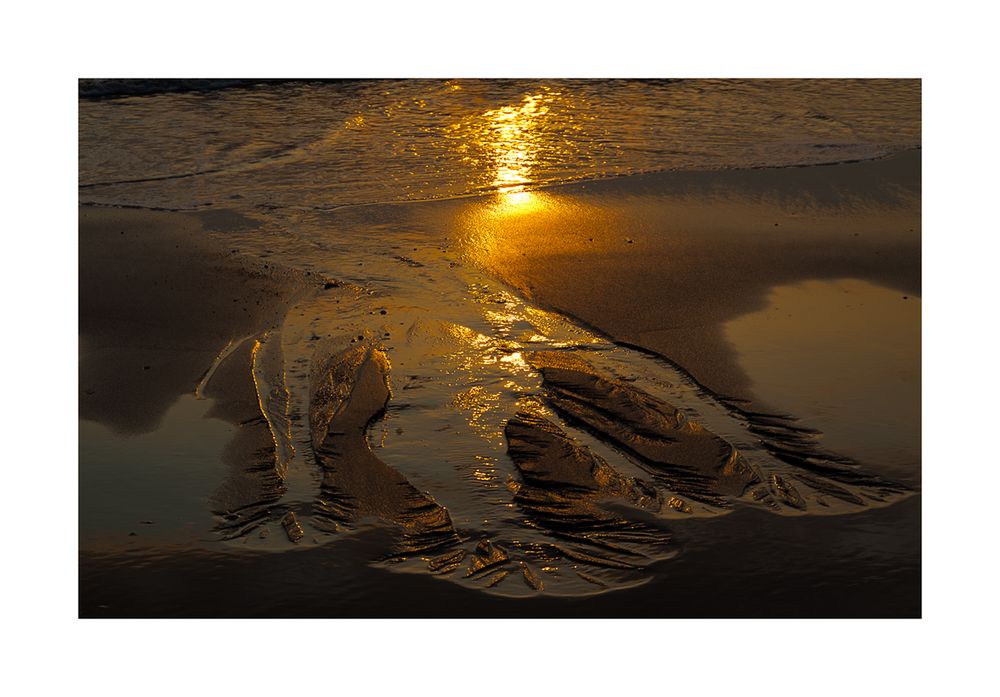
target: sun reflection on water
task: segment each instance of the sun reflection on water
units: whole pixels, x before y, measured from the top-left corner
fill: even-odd
[[[501,190],[500,193],[501,200],[504,205],[510,207],[521,207],[536,202],[536,197],[532,192],[523,190],[523,187],[518,187],[513,190]]]
[[[538,164],[539,150],[544,144],[545,124],[551,107],[560,96],[558,91],[544,90],[538,93],[525,95],[520,104],[505,106],[483,112],[478,129],[478,143],[486,152],[488,168],[492,170],[492,186],[498,192],[502,205],[512,207],[521,207],[534,201],[535,197],[526,187],[532,183],[532,170]]]

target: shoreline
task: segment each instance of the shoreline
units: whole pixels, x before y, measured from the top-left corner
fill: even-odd
[[[731,166],[653,169],[547,182],[526,182],[518,187],[529,193],[557,192],[561,189],[589,185],[600,185],[611,182],[638,180],[649,177],[677,175],[791,170],[872,163],[922,153],[922,145],[911,145],[888,152],[861,158],[792,164],[762,164],[746,166]],[[493,196],[498,193],[494,188],[475,190],[460,194],[430,198],[366,201],[340,204],[317,209],[327,212],[332,212],[356,208],[422,204],[457,201],[472,201]],[[174,208],[124,203],[113,203],[97,201],[79,201],[79,207],[130,209],[183,213],[197,213],[223,209],[215,209],[211,204],[193,208]],[[83,183],[78,185],[78,189],[85,189],[153,182],[212,175],[222,170],[212,170],[144,179]]]

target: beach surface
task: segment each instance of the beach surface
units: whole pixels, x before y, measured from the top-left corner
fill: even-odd
[[[258,422],[242,429],[242,421],[260,416],[250,360],[243,360],[246,369],[217,372],[220,357],[248,358],[237,351],[280,324],[291,301],[315,292],[316,282],[304,274],[247,256],[206,237],[203,221],[196,216],[147,210],[80,208],[80,308],[81,546],[129,543],[140,533],[163,540],[195,540],[212,528],[210,501],[213,491],[230,475],[230,468],[241,473],[255,458],[254,449],[271,436]],[[243,224],[239,215],[215,217],[217,229]],[[246,439],[245,432],[257,430],[257,438]]]
[[[168,408],[183,394],[191,393],[220,350],[229,343],[278,324],[289,301],[309,288],[305,275],[261,261],[207,238],[200,218],[156,211],[91,207],[80,209],[81,418],[102,422],[121,434],[153,431]]]
[[[892,301],[876,308],[890,319],[919,302],[919,152],[892,160],[818,168],[660,176],[558,187],[517,196],[347,209],[322,214],[325,229],[339,229],[342,239],[306,256],[259,232],[263,223],[231,212],[181,213],[81,207],[81,612],[85,615],[214,614],[218,608],[182,584],[152,606],[128,588],[153,582],[131,567],[162,558],[184,578],[200,569],[282,564],[275,558],[309,547],[318,567],[397,558],[375,576],[422,563],[448,570],[480,557],[485,572],[432,595],[479,613],[502,606],[469,594],[468,584],[488,588],[490,597],[523,599],[546,587],[566,604],[517,606],[516,614],[574,613],[580,607],[568,599],[620,588],[599,612],[715,616],[783,612],[729,603],[689,610],[655,601],[645,593],[695,594],[683,572],[667,587],[657,568],[681,569],[721,543],[696,526],[735,506],[737,514],[760,494],[789,516],[745,512],[761,537],[759,553],[795,531],[802,511],[812,512],[856,572],[868,564],[861,549],[884,516],[905,520],[856,600],[856,614],[916,614],[919,594],[897,595],[889,587],[919,570],[919,501],[882,511],[883,502],[912,497],[919,484],[919,379],[894,386],[884,364],[918,373],[919,351],[905,340],[900,350],[883,356],[829,302],[863,304],[884,291]],[[609,422],[594,389],[614,400],[664,399],[661,411],[677,405],[752,462],[737,484],[686,479],[651,467],[660,455],[636,445],[635,434],[655,427],[626,406]],[[378,603],[409,616],[394,599],[396,584],[359,573],[337,581],[356,605],[297,606],[269,584],[249,584],[233,614],[377,614]],[[567,548],[539,557],[521,530],[527,513],[535,531],[570,533],[554,506],[603,529],[612,557]],[[755,570],[748,584],[783,584],[790,614],[823,615],[826,600],[807,592],[810,574],[791,582],[785,563]],[[775,319],[767,303],[790,288],[798,293],[755,363],[745,348]],[[534,465],[543,452],[517,445],[567,439],[607,464],[586,464],[587,453]],[[825,354],[858,356],[820,379],[847,389],[824,391],[811,382]],[[381,225],[409,231],[404,248],[361,233]],[[594,489],[594,502],[552,490],[569,485]],[[850,398],[873,387],[885,397],[857,407]],[[679,454],[695,468],[705,447],[693,444]],[[720,551],[720,573],[736,573],[737,557]],[[326,422],[331,434],[355,427],[358,440],[324,437]],[[260,346],[280,346],[269,373]],[[579,472],[612,468],[587,485]],[[819,564],[814,552],[801,550],[801,565]],[[820,315],[829,332],[804,329]],[[373,276],[381,281],[375,294],[360,284]],[[514,566],[517,542],[529,553]],[[514,570],[528,580],[501,583]],[[752,481],[772,481],[756,495]],[[875,507],[862,518],[842,514]],[[919,329],[919,314],[901,322]]]
[[[302,89],[293,85],[231,93],[209,102],[204,95],[143,96],[84,106],[80,221],[80,616],[364,616],[911,617],[920,615],[920,152],[917,146],[880,151],[878,119],[851,124],[834,99],[824,111],[800,109],[789,89],[785,113],[817,141],[799,166],[698,167],[575,180],[561,175],[551,133],[573,133],[574,84],[542,89],[511,105],[454,114],[457,132],[490,137],[498,171],[491,187],[457,195],[433,182],[459,186],[456,171],[435,168],[422,185],[392,163],[387,172],[444,195],[372,202],[323,199],[379,190],[385,184],[355,144],[378,114],[347,118],[335,135],[316,138],[307,119],[285,132],[269,120],[275,97],[295,99],[303,111],[366,94],[366,86]],[[261,140],[208,152],[218,166],[183,160],[159,174],[176,124],[156,114],[174,114],[197,142],[208,105],[234,121],[236,141],[253,115],[255,131],[306,138],[294,149]],[[542,149],[532,166],[551,173],[553,181],[528,182],[531,147]],[[598,132],[578,141],[595,150],[580,162],[600,169]],[[361,163],[354,179],[330,153],[347,153]],[[848,162],[812,162],[829,152],[866,155]],[[769,156],[801,156],[802,146],[784,143]],[[130,132],[136,112],[159,128]],[[829,142],[839,133],[867,141],[842,147]],[[111,142],[101,119],[123,118]],[[483,86],[445,83],[444,95]],[[623,124],[622,142],[646,157]],[[892,138],[912,138],[912,124],[903,124]]]
[[[709,172],[673,172],[561,187],[475,208],[461,219],[470,256],[532,298],[615,338],[673,360],[711,391],[763,410],[795,415],[837,439],[829,445],[890,465],[905,473],[919,463],[920,387],[920,151],[881,160],[824,166]],[[883,437],[893,434],[891,446],[871,450],[842,420],[878,424]],[[850,392],[866,397],[851,401]]]

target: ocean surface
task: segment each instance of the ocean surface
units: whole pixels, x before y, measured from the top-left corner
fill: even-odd
[[[224,517],[207,503],[227,475],[219,460],[235,428],[211,417],[196,389],[172,406],[151,433],[123,433],[110,423],[81,420],[81,611],[84,615],[607,615],[668,616],[911,615],[919,613],[919,401],[919,346],[919,298],[853,353],[835,351],[842,330],[860,332],[897,308],[898,288],[870,284],[864,274],[773,287],[765,308],[732,321],[724,328],[749,372],[775,385],[778,413],[762,413],[705,387],[675,357],[619,341],[519,291],[489,271],[508,232],[516,231],[571,257],[606,232],[628,246],[670,227],[672,174],[855,163],[903,155],[920,147],[920,82],[889,80],[410,80],[298,82],[80,81],[80,204],[194,212],[234,251],[336,281],[334,290],[296,303],[278,330],[220,347],[220,362],[252,346],[253,379],[274,444],[283,487],[279,500],[263,497]],[[666,476],[626,442],[659,427],[646,423],[625,434],[602,399],[620,406],[622,423],[636,416],[620,404],[666,404],[757,467],[766,483],[756,504],[734,501],[725,488]],[[377,348],[357,370],[383,370],[392,400],[349,451],[378,460],[365,487],[326,467],[316,435],[317,371],[354,340]],[[605,487],[614,516],[531,479],[511,455],[512,417],[527,414],[524,429],[593,454],[624,478],[653,478],[661,509],[650,515],[647,491]],[[825,351],[834,372],[865,364],[856,381],[821,386],[836,404],[814,399],[817,388],[776,369],[774,356],[806,326],[778,307],[829,317],[792,348],[802,376],[816,370],[809,357]],[[430,503],[389,505],[385,491],[401,485],[447,510],[449,542],[427,546],[393,536],[436,511]],[[906,383],[896,399],[864,400],[854,386]],[[286,538],[280,520],[296,512],[305,537],[297,545]],[[482,566],[465,576],[451,571],[454,558]],[[869,305],[860,316],[841,300],[848,292]],[[241,589],[232,597],[213,585],[222,575]],[[123,536],[146,518],[158,521],[131,540]],[[286,571],[298,581],[296,595],[279,589]],[[567,226],[585,235],[567,246]],[[594,386],[577,384],[594,370]],[[447,577],[425,578],[429,566]]]
[[[80,99],[80,201],[185,209],[225,206],[329,209],[342,205],[441,198],[670,169],[708,169],[815,164],[874,158],[920,145],[920,82],[916,80],[575,80],[389,80],[385,81],[297,82],[227,87],[208,82],[202,90]],[[191,83],[160,83],[119,85],[120,92],[191,87]],[[114,90],[83,80],[81,95],[103,95]]]

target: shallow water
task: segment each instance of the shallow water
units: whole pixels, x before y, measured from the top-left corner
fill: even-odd
[[[210,492],[219,484],[225,473],[221,458],[224,445],[233,437],[233,426],[207,416],[212,403],[189,396],[180,397],[154,432],[137,436],[119,435],[97,422],[83,420],[80,424],[80,459],[87,471],[81,479],[80,502],[80,547],[99,547],[110,542],[122,542],[122,532],[144,544],[152,540],[176,542],[179,538],[191,543],[215,541],[214,524],[208,501]]]
[[[868,577],[870,596],[857,601],[857,614],[874,614],[897,574],[909,584],[896,614],[918,613],[919,531],[919,443],[914,414],[900,411],[889,429],[853,429],[871,414],[830,413],[802,400],[803,381],[789,388],[756,358],[773,349],[763,323],[796,337],[804,328],[762,311],[726,325],[747,372],[794,421],[745,410],[700,385],[683,366],[629,347],[525,297],[486,270],[520,248],[504,235],[558,237],[560,255],[596,255],[638,233],[655,236],[669,213],[657,179],[623,178],[606,188],[536,187],[669,168],[694,169],[818,163],[882,155],[919,145],[918,82],[546,82],[407,82],[310,83],[81,102],[81,202],[239,213],[244,223],[221,225],[205,214],[211,234],[238,250],[337,281],[323,292],[295,304],[277,331],[251,338],[253,384],[274,443],[274,467],[283,485],[244,512],[211,515],[210,496],[225,476],[216,459],[234,431],[230,424],[205,418],[195,397],[184,397],[154,433],[126,439],[86,421],[81,428],[83,614],[294,614],[415,613],[399,605],[399,578],[410,579],[433,601],[426,614],[452,614],[454,601],[475,611],[494,611],[480,596],[508,598],[622,596],[600,612],[646,615],[785,614],[750,600],[685,609],[653,599],[665,590],[694,601],[700,567],[730,574],[742,558],[726,540],[742,528],[758,570],[743,568],[733,585],[759,594],[775,582],[787,584],[791,613],[822,614],[824,585]],[[759,479],[758,495],[728,493],[725,483],[663,469],[635,437],[658,427],[662,443],[682,438],[660,424],[604,425],[590,399],[674,409],[744,460]],[[223,609],[199,596],[167,594],[169,602],[123,601],[150,559],[196,578],[206,564],[236,575],[244,565],[338,568],[333,586],[355,603],[321,601],[315,578],[297,605],[275,589],[247,582],[247,597]],[[529,464],[512,459],[510,421],[518,412],[546,420],[554,440],[601,460],[624,480],[649,480],[649,485],[597,487],[600,506],[566,488],[528,485]],[[347,360],[381,366],[390,396],[383,414],[371,405],[332,400],[366,424],[359,440],[331,446],[317,427],[326,406],[316,392],[328,364],[347,386]],[[800,316],[815,312],[829,288],[775,288],[775,307],[802,302]],[[586,369],[561,383],[544,370],[554,356],[586,361]],[[415,548],[424,514],[449,531],[445,544]],[[872,317],[827,311],[824,330],[836,333]],[[882,326],[879,342],[910,345],[913,321],[909,314],[894,333]],[[452,554],[463,568],[424,587],[423,577]],[[145,451],[150,478],[114,478]],[[283,531],[285,514],[294,512],[305,536],[295,543]],[[368,487],[344,475],[362,458],[370,464]],[[118,600],[99,590],[106,573],[124,580]],[[157,523],[129,539],[113,537],[152,515]],[[796,547],[810,535],[835,541],[826,551]],[[854,565],[845,578],[823,577],[837,560]],[[813,345],[780,343],[793,358],[809,355]],[[871,361],[854,384],[885,372]],[[792,571],[772,556],[787,554],[805,567]],[[221,364],[241,349],[219,346]],[[129,505],[110,511],[115,496],[127,496]],[[156,548],[158,534],[181,547]],[[576,611],[552,605],[554,615]]]
[[[920,468],[920,297],[855,279],[841,279],[833,281],[812,281],[772,289],[766,308],[733,320],[724,327],[728,338],[735,348],[740,362],[762,394],[823,432],[825,445],[865,462],[874,463],[897,476],[912,477]]]

